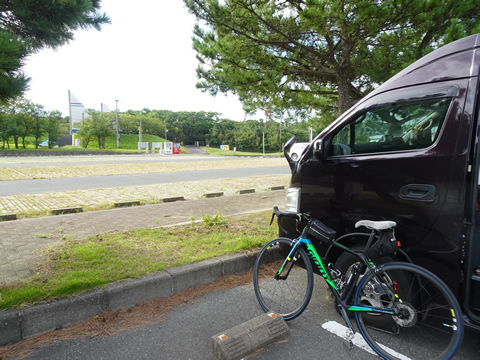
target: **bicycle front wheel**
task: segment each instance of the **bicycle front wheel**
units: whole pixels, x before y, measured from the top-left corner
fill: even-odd
[[[449,288],[436,276],[427,270],[415,265],[406,263],[390,263],[379,267],[379,271],[374,274],[370,272],[363,278],[356,291],[355,300],[355,305],[368,306],[393,310],[394,315],[381,314],[373,311],[355,312],[356,320],[361,333],[366,341],[377,354],[386,359],[450,359],[458,348],[461,342],[463,334],[463,325],[460,307]]]
[[[282,315],[285,320],[291,320],[298,316],[304,311],[310,300],[313,288],[313,272],[311,263],[304,249],[299,247],[286,266],[282,269],[284,262],[292,248],[294,243],[291,239],[280,238],[269,242],[260,252],[257,258],[254,268],[254,284],[255,294],[262,308],[267,312],[273,312],[277,314]]]

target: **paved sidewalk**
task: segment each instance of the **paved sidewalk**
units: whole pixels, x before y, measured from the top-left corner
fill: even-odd
[[[284,202],[285,190],[277,190],[250,194],[227,196],[215,198],[191,200],[108,210],[56,216],[0,222],[0,284],[8,284],[31,275],[31,268],[41,257],[38,250],[46,246],[59,244],[65,236],[80,238],[104,232],[142,228],[151,228],[189,222],[193,220],[200,220],[204,214],[214,215],[218,212],[224,216],[228,216],[245,213],[272,209],[274,205],[282,206]]]

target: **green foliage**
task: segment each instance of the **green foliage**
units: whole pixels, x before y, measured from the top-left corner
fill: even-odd
[[[10,139],[13,138],[15,150],[19,148],[19,141],[21,138],[23,150],[27,148],[27,139],[32,137],[36,148],[41,137],[45,135],[49,140],[49,146],[50,148],[60,134],[60,126],[63,120],[59,111],[44,112],[42,105],[32,103],[28,100],[19,97],[16,101],[11,101],[8,105],[0,106],[0,137],[3,143],[3,148],[10,148]]]
[[[107,113],[99,112],[92,110],[87,111],[91,115],[84,120],[84,125],[81,126],[78,132],[78,136],[82,139],[81,140],[82,147],[87,148],[89,143],[93,138],[97,139],[99,149],[105,149],[105,138],[114,134],[113,127],[114,127],[115,117],[113,113]]]
[[[62,119],[61,112],[57,111],[51,111],[46,114],[44,121],[44,129],[47,136],[49,149],[52,148],[54,143],[60,134],[60,126]]]
[[[206,214],[202,216],[202,220],[205,226],[210,227],[214,227],[225,226],[227,222],[226,221],[224,217],[218,212],[213,216]]]
[[[194,28],[193,45],[200,63],[196,73],[200,79],[197,87],[212,94],[232,92],[238,95],[247,109],[260,109],[268,111],[292,111],[304,116],[330,120],[346,110],[356,101],[406,66],[439,46],[478,31],[480,10],[477,0],[430,0],[426,1],[406,0],[363,1],[321,0],[296,1],[250,0],[183,0],[189,10],[200,21]]]
[[[28,85],[29,78],[21,72],[24,59],[31,53],[45,47],[57,48],[73,39],[75,30],[93,28],[100,30],[101,25],[111,22],[105,14],[99,13],[101,6],[100,1],[83,0],[71,1],[44,0],[40,1],[34,0],[0,0],[0,102],[4,102],[22,95]]]
[[[25,46],[21,42],[12,40],[11,34],[0,27],[0,102],[17,97],[24,92],[30,79],[20,71],[27,53]]]
[[[174,112],[166,110],[156,110],[144,109],[141,111],[129,111],[119,116],[120,129],[122,133],[138,133],[141,121],[142,134],[156,135],[162,137],[166,136],[168,141],[183,142],[186,144],[193,144],[198,141],[204,142],[206,136],[210,131],[214,124],[219,121],[219,114],[214,112]]]
[[[197,143],[219,148],[223,145],[228,145],[239,152],[263,153],[265,144],[265,153],[279,153],[283,145],[291,136],[296,135],[299,141],[309,141],[310,127],[315,135],[326,126],[326,122],[321,122],[314,118],[304,121],[292,115],[286,117],[274,113],[269,120],[249,120],[241,122],[220,118],[218,113],[196,112],[173,112],[165,110],[151,110],[145,109],[141,112],[129,111],[119,114],[120,132],[120,148],[117,150],[116,136],[113,130],[116,121],[114,113],[105,113],[89,110],[89,116],[76,134],[76,138],[81,140],[81,146],[85,149],[105,149],[122,151],[129,150],[136,151],[139,134],[140,121],[142,126],[142,142],[164,142],[164,136],[167,135],[167,141],[183,142],[187,145]],[[20,99],[8,106],[0,107],[0,138],[3,142],[4,149],[10,149],[10,142],[13,138],[15,149],[19,149],[19,140],[21,138],[24,150],[28,147],[28,142],[36,145],[45,139],[49,139],[51,149],[58,136],[62,135],[67,124],[59,111],[46,112],[41,105],[32,103],[24,99]],[[66,150],[79,150],[75,148],[62,148]],[[272,120],[275,115],[280,121]]]

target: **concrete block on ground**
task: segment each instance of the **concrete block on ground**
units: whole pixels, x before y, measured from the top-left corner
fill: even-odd
[[[238,193],[241,194],[248,194],[255,193],[255,189],[245,189],[243,190],[239,190]]]
[[[280,190],[284,190],[285,188],[285,186],[273,186],[275,187],[271,187],[270,190],[273,191]]]
[[[170,202],[183,201],[184,199],[184,197],[182,196],[180,197],[174,197],[164,198],[163,197],[162,202]]]
[[[22,332],[21,323],[22,323],[20,315],[17,310],[8,310],[6,311],[0,312],[0,347],[10,344],[16,343],[22,340]]]
[[[108,299],[108,306],[109,310],[117,310],[132,307],[141,303],[162,297],[168,296],[173,294],[172,287],[172,277],[165,271],[144,277],[140,279],[130,279],[116,283],[110,284],[105,289]]]
[[[17,215],[15,214],[4,214],[0,215],[0,221],[10,221],[15,220],[17,219]]]
[[[114,206],[117,207],[124,207],[139,206],[141,204],[140,201],[127,201],[125,202],[118,202],[114,203]]]
[[[272,313],[267,313],[254,318],[248,321],[216,335],[212,337],[212,351],[215,356],[222,360],[233,360],[240,359],[267,345],[272,343],[281,338],[288,333],[288,327],[282,316]]]
[[[206,193],[202,196],[205,198],[209,198],[220,197],[224,195],[224,192],[218,192],[214,193]]]
[[[50,210],[50,214],[52,215],[56,215],[71,214],[76,213],[83,212],[83,208],[81,207],[71,207],[73,208],[68,208],[56,209]]]
[[[166,270],[167,273],[171,275],[172,279],[172,289],[174,293],[190,287],[207,284],[216,280],[222,276],[223,268],[222,262],[217,259],[210,259],[196,263],[183,265]]]
[[[75,296],[70,299],[64,299],[50,303],[36,305],[21,311],[22,319],[22,335],[24,339],[47,332],[63,328],[69,325],[83,321],[91,317],[107,310],[106,296],[103,290],[95,290]]]

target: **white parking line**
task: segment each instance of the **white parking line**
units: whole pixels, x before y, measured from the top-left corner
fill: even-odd
[[[336,335],[345,340],[347,340],[347,336],[346,336],[348,328],[340,323],[333,321],[329,321],[321,325],[323,326],[321,327],[333,334]],[[366,342],[360,333],[356,332],[352,340],[353,345],[358,347],[372,354],[377,355]],[[411,360],[411,359],[401,354],[395,352],[384,345],[380,344],[380,346],[391,353],[395,354],[395,356],[401,359],[406,360]]]

